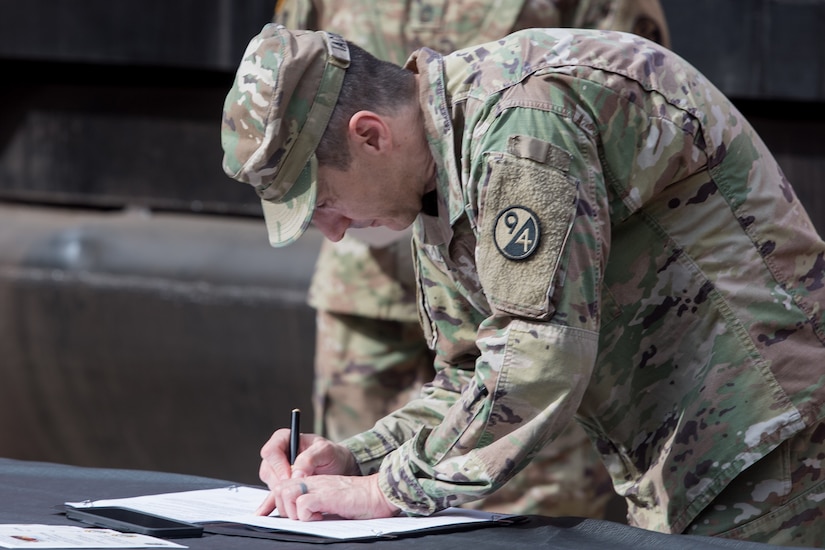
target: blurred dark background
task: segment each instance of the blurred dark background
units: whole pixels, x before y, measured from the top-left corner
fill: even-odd
[[[304,301],[321,236],[312,231],[293,247],[270,249],[253,191],[222,173],[219,128],[223,100],[246,42],[271,18],[275,0],[0,0],[0,103],[5,111],[0,119],[0,456],[84,465],[184,472],[252,483],[257,482],[258,450],[274,428],[286,425],[291,408],[301,407],[310,426],[314,315]],[[675,51],[698,67],[737,103],[772,149],[821,232],[825,226],[825,0],[663,0]]]

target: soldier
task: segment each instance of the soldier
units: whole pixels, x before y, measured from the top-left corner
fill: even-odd
[[[433,379],[433,356],[421,332],[415,301],[415,282],[410,249],[410,231],[352,230],[339,242],[324,241],[310,289],[310,303],[317,311],[314,406],[315,432],[338,442],[372,427],[375,422],[415,397],[423,384]],[[324,29],[341,35],[380,58],[402,65],[413,50],[425,45],[445,54],[467,45],[499,38],[514,30],[535,27],[575,27],[610,29],[637,33],[669,47],[669,33],[659,0],[516,0],[502,3],[489,0],[456,0],[436,2],[408,2],[401,0],[278,0],[274,20],[292,29]],[[509,484],[484,501],[476,501],[472,506],[498,512],[605,517],[608,502],[615,496],[607,474],[582,428],[572,422],[566,431]]]
[[[531,29],[444,56],[425,48],[414,53],[404,68],[379,60],[338,36],[268,25],[249,45],[225,104],[222,131],[225,173],[254,187],[262,199],[271,243],[282,246],[296,240],[312,221],[329,240],[338,241],[349,228],[383,226],[399,230],[412,224],[417,278],[425,336],[436,351],[436,376],[419,397],[378,422],[374,428],[340,443],[304,433],[294,466],[287,461],[288,430],[277,430],[262,450],[261,476],[272,491],[260,509],[303,520],[319,519],[324,512],[360,518],[429,513],[489,495],[514,475],[576,415],[598,447],[618,492],[627,500],[630,524],[662,532],[716,535],[778,544],[817,546],[825,543],[825,480],[820,463],[825,453],[825,283],[825,246],[770,152],[731,102],[699,72],[672,52],[633,34],[577,29]]]

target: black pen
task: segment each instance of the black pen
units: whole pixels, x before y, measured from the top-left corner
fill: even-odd
[[[291,413],[290,438],[289,461],[291,466],[296,460],[299,450],[300,426],[300,409],[294,408]]]

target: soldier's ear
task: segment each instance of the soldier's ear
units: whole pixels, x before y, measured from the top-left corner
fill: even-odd
[[[365,153],[372,154],[381,154],[387,151],[392,143],[392,135],[390,126],[382,116],[372,111],[359,111],[351,117],[348,128],[350,142],[357,148],[361,148]]]

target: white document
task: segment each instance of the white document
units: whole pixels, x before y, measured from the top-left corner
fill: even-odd
[[[304,522],[278,517],[277,510],[270,516],[256,516],[254,512],[268,494],[267,490],[240,486],[224,488],[178,492],[127,498],[64,503],[74,507],[114,506],[129,508],[162,516],[194,523],[213,522],[230,522],[272,529],[338,539],[349,539],[397,534],[432,528],[482,522],[492,522],[509,517],[481,511],[456,508],[451,508],[427,517],[399,517],[363,520],[326,519],[318,521]]]
[[[363,520],[329,519],[317,521],[302,522],[287,518],[257,516],[242,518],[233,518],[231,521],[248,525],[338,539],[350,539],[376,537],[412,532],[426,529],[472,523],[496,521],[504,516],[481,511],[450,508],[427,517],[410,517],[406,516]]]
[[[184,546],[157,538],[140,534],[122,533],[107,529],[91,528],[57,525],[21,524],[0,524],[0,548],[35,548],[39,549],[76,548],[93,548],[97,549],[108,548],[189,548]]]
[[[111,506],[127,508],[192,523],[222,521],[235,516],[252,516],[268,494],[268,490],[241,486],[232,486],[224,488],[199,490],[132,497],[126,498],[64,503],[77,508]]]

